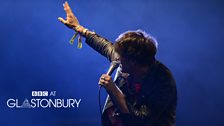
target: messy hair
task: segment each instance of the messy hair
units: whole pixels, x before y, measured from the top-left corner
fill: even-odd
[[[114,44],[115,50],[120,56],[131,60],[135,61],[140,64],[143,65],[151,64],[154,60],[155,62],[155,57],[157,50],[157,42],[155,38],[141,30],[136,30],[138,31],[128,31],[124,33],[123,33],[116,39],[116,43]]]

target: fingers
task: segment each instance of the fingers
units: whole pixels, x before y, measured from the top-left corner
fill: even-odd
[[[64,8],[64,9],[66,13],[67,17],[71,15],[68,15],[72,13],[72,11],[67,1],[63,4]]]
[[[62,19],[64,18],[59,17],[58,20],[64,24],[68,23],[65,21],[67,20]]]
[[[100,85],[105,86],[109,86],[107,85],[110,84],[112,81],[111,77],[108,75],[104,74],[100,77],[99,84]]]
[[[73,13],[68,3],[69,2],[65,2],[63,5],[64,9],[66,13],[66,18],[64,19],[60,17],[59,16],[58,20],[70,28],[72,28],[79,25],[79,23],[76,17]]]
[[[67,10],[71,12],[71,9],[67,1],[62,5],[67,9],[69,9]]]
[[[58,17],[58,20],[64,24],[67,24],[67,21],[62,18],[63,17]],[[69,8],[67,1],[64,3],[63,4],[64,10],[67,10],[66,7],[67,9],[66,4]],[[66,15],[67,13],[69,11],[66,11]]]

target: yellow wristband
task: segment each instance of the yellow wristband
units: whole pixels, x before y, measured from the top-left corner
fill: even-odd
[[[78,34],[78,32],[76,32],[70,40],[70,42],[69,40],[70,44],[74,44],[74,41]]]

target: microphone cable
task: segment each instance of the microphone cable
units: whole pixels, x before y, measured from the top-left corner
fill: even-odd
[[[99,86],[98,93],[98,101],[100,113],[101,121],[101,126],[103,124],[102,119],[103,116],[101,102],[101,92],[102,86]]]
[[[114,61],[112,61],[110,66],[106,74],[110,76],[111,76],[115,69],[118,68],[119,64],[120,66],[120,61],[118,60]],[[100,84],[98,92],[98,102],[100,111],[101,119],[101,124],[103,124],[102,119],[103,116],[101,102],[101,90],[102,86]]]

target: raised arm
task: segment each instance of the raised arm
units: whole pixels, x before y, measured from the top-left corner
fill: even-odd
[[[106,39],[98,35],[94,32],[90,31],[82,26],[80,25],[78,20],[72,11],[67,1],[63,5],[64,9],[66,13],[66,19],[59,17],[58,20],[64,24],[69,28],[72,29],[77,32],[82,36],[86,38],[86,43],[91,47],[102,55],[104,56],[111,61],[116,60],[118,59],[118,55],[115,53],[114,48],[112,43]]]

